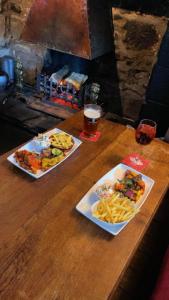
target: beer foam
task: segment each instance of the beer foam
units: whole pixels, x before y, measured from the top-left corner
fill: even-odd
[[[92,108],[88,108],[84,110],[84,114],[87,118],[96,119],[101,117],[101,112]]]

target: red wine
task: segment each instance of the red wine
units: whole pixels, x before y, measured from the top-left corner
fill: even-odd
[[[151,141],[155,136],[156,132],[156,128],[146,124],[140,124],[137,129],[136,132],[136,141],[141,144],[145,145],[150,143]]]
[[[140,133],[136,135],[136,141],[141,144],[144,144],[145,145],[150,143],[152,139],[147,135],[148,134],[142,133],[140,131]]]

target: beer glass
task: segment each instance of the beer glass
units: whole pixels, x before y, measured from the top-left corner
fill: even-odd
[[[100,118],[101,118],[102,110],[100,106],[96,104],[85,104],[84,107],[84,132],[88,137],[92,137],[96,135],[97,130]]]
[[[138,126],[136,130],[136,141],[141,144],[145,145],[150,143],[153,138],[154,138],[156,134],[156,130],[157,124],[152,120],[146,119],[142,119],[144,120],[141,120],[139,125]]]

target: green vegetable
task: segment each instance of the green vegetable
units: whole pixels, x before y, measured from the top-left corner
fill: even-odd
[[[52,153],[54,156],[58,156],[62,154],[62,151],[60,149],[54,148],[52,149]]]
[[[125,181],[126,185],[131,186],[133,185],[133,181],[130,179],[126,179],[126,183]]]

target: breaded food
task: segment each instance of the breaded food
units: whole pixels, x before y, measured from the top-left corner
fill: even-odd
[[[52,135],[49,137],[51,144],[51,146],[62,150],[68,150],[72,148],[74,144],[74,142],[73,138],[69,135],[65,133],[61,133],[63,132],[59,133],[56,133]]]
[[[17,150],[15,153],[15,158],[18,164],[23,168],[30,171],[31,172],[35,174],[40,170],[41,170],[41,156],[38,154],[37,153],[26,150]]]
[[[57,164],[62,160],[63,160],[65,156],[64,155],[62,152],[59,156],[49,158],[47,157],[42,158],[42,170],[47,170],[47,169],[52,167]]]

